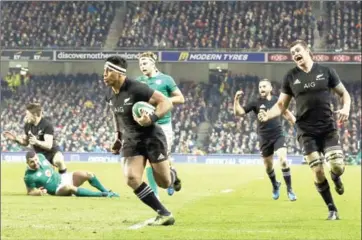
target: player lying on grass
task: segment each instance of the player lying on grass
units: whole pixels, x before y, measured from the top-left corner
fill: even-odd
[[[108,190],[104,187],[93,173],[82,171],[78,171],[71,173],[60,174],[56,172],[47,160],[44,155],[35,153],[35,151],[28,151],[26,155],[27,169],[25,173],[24,180],[27,190],[27,194],[33,196],[41,196],[47,194],[59,196],[70,196],[74,195],[80,197],[119,197],[118,194]],[[86,181],[91,185],[100,191],[98,192],[79,187]]]

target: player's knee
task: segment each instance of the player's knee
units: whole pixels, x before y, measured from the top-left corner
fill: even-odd
[[[279,157],[281,168],[284,169],[288,167],[288,163],[286,157],[282,156],[284,157]]]
[[[327,152],[326,155],[326,160],[330,165],[332,172],[338,175],[342,175],[344,170],[344,156],[342,152],[343,151],[337,150],[335,151]]]
[[[128,175],[126,178],[126,182],[128,186],[134,189],[135,189],[139,186],[141,185],[142,181],[142,179],[141,178],[134,175]]]
[[[157,182],[158,186],[165,189],[169,187],[171,184],[171,178],[165,178]]]
[[[316,180],[317,182],[321,182],[324,181],[325,177],[325,175],[323,165],[323,160],[321,159],[317,159],[309,162],[309,164],[315,175]]]
[[[268,156],[270,157],[263,157],[264,164],[267,172],[270,172],[273,168],[273,156]]]
[[[86,172],[87,180],[89,180],[93,178],[95,176],[94,173],[90,172]]]

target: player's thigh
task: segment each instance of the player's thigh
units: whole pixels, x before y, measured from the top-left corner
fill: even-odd
[[[149,139],[147,143],[147,156],[149,161],[152,166],[154,173],[155,176],[162,177],[168,177],[170,173],[170,164],[168,156],[167,145],[165,138],[164,138],[154,137],[156,138]]]
[[[81,186],[84,182],[88,181],[92,176],[92,173],[85,171],[74,171],[72,175],[73,185],[77,187]]]
[[[55,195],[58,196],[72,196],[73,192],[75,191],[75,187],[73,185],[65,184],[60,184],[57,189]]]
[[[318,153],[323,151],[323,143],[321,142],[319,137],[304,134],[300,134],[297,138],[302,149],[303,155],[306,156],[306,158],[310,158],[308,157],[307,156],[311,154],[311,153],[318,152]],[[312,156],[314,156],[313,154]]]
[[[128,179],[142,179],[142,178],[146,163],[146,159],[145,156],[141,155],[135,155],[137,156],[132,156],[124,157],[123,166],[123,170],[124,176]]]
[[[274,140],[272,139],[261,138],[260,141],[260,149],[261,155],[264,160],[273,159],[274,149],[274,145],[273,147]],[[265,161],[264,162],[265,164]]]
[[[273,155],[266,156],[262,156],[263,161],[266,168],[268,169],[273,167],[273,156],[275,155],[271,154]]]
[[[166,139],[168,154],[172,153],[171,152],[171,149],[173,141],[173,133],[172,124],[170,123],[166,124],[159,125],[162,129],[165,135]]]

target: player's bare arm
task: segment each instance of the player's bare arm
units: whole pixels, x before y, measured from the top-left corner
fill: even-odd
[[[240,90],[236,92],[234,99],[234,115],[239,116],[241,116],[245,114],[246,113],[244,109],[244,108],[241,107],[240,102],[240,98],[243,94],[243,91]]]
[[[29,144],[29,139],[26,135],[20,136],[18,136],[8,131],[5,131],[3,134],[5,138],[6,138],[19,144],[23,146],[28,146]]]
[[[279,97],[278,101],[269,111],[265,112],[263,111],[258,114],[258,119],[263,122],[264,122],[279,116],[283,114],[287,109],[292,98],[293,97],[289,95],[284,93],[281,93]]]
[[[50,134],[44,134],[44,141],[42,141],[38,139],[32,133],[31,135],[30,133],[29,142],[31,145],[35,145],[42,148],[46,150],[48,150],[52,149],[53,145],[53,140],[54,136]]]
[[[42,196],[46,194],[47,194],[47,190],[43,188],[44,189],[32,188],[27,188],[27,195],[32,196]]]
[[[166,113],[172,110],[173,106],[172,102],[167,98],[160,92],[155,90],[149,101],[149,103],[156,106],[155,112],[154,114],[159,118],[163,117]]]
[[[184,96],[183,96],[182,92],[178,89],[174,90],[171,94],[172,96],[169,98],[173,105],[174,104],[184,104],[185,102]]]
[[[295,126],[294,125],[296,121],[296,119],[294,115],[287,109],[284,113],[283,116],[289,123],[291,126]]]
[[[122,147],[122,138],[121,127],[119,122],[115,113],[113,112],[112,114],[113,118],[114,132],[115,130],[114,138],[114,142],[112,146],[111,151],[112,153],[117,155],[120,154],[120,151]]]
[[[341,109],[335,112],[338,114],[338,119],[343,122],[348,120],[349,114],[350,112],[351,100],[350,96],[348,92],[344,86],[343,83],[339,83],[335,88],[332,88],[335,93],[339,96],[342,101],[343,106],[342,109]]]

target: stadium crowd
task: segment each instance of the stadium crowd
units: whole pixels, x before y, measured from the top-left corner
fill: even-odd
[[[22,48],[45,47],[49,48],[66,47],[78,48],[83,47],[102,47],[105,41],[111,24],[115,14],[115,2],[59,2],[53,1],[49,2],[35,1],[5,1],[1,6],[1,16],[0,41],[2,47],[11,48],[15,49],[20,47]]]
[[[123,47],[148,47],[171,48],[252,48],[256,49],[273,48],[284,48],[298,37],[306,40],[309,44],[313,45],[313,30],[315,26],[315,19],[311,13],[310,2],[254,2],[232,1],[223,2],[207,1],[182,1],[180,2],[145,2],[129,7],[125,20],[124,27],[118,46]]]
[[[362,34],[361,30],[362,22],[361,23],[362,7],[360,1],[346,1],[332,2],[332,1],[327,3],[328,9],[327,13],[328,13],[327,21],[329,30],[326,39],[327,47],[331,49],[349,50],[350,49],[361,49],[361,38]]]
[[[46,116],[50,117],[55,125],[56,137],[63,151],[96,152],[108,152],[113,138],[113,126],[105,98],[109,91],[104,85],[97,74],[91,75],[87,74],[67,75],[52,75],[32,76],[30,81],[15,87],[8,89],[9,81],[3,81],[4,90],[2,96],[1,131],[9,130],[22,134],[23,129],[25,105],[30,102],[38,101],[43,104]],[[203,146],[204,151],[211,153],[258,153],[258,141],[256,131],[256,116],[251,113],[242,118],[233,116],[233,96],[238,89],[244,89],[245,95],[241,100],[243,105],[257,95],[259,78],[255,76],[241,75],[234,75],[230,73],[226,76],[211,75],[209,83],[181,82],[179,86],[185,97],[186,103],[176,107],[173,111],[173,125],[175,134],[173,152],[184,153],[192,153],[199,148],[198,142],[198,126],[203,122],[208,122],[212,128],[208,144]],[[339,125],[342,146],[345,153],[356,154],[359,150],[358,146],[361,138],[361,87],[351,83],[346,85],[352,96],[352,106],[350,120],[345,124]],[[301,152],[295,136],[295,130],[285,121],[284,126],[289,154],[300,154]],[[19,146],[1,138],[1,151],[16,151],[21,150]],[[281,87],[276,82],[273,87],[276,91]],[[339,108],[336,100],[333,109]],[[294,111],[293,101],[290,108]]]
[[[317,29],[321,38],[325,41],[327,47],[334,50],[339,49],[361,49],[361,4],[357,2],[326,2],[323,10],[325,14],[317,20],[313,13],[312,3],[307,1],[250,2],[238,1],[228,1],[224,2],[212,1],[158,1],[152,2],[128,2],[119,40],[117,46],[124,48],[142,48],[146,47],[167,48],[249,48],[261,50],[268,48],[286,48],[288,44],[298,38],[307,41],[312,47],[314,43],[314,30]],[[100,47],[104,46],[110,27],[115,15],[116,9],[125,6],[112,1],[84,2],[61,2],[12,1],[1,3],[1,10],[2,22],[0,30],[1,34],[0,38],[1,46],[8,48],[41,47],[55,48],[60,47],[80,48],[85,47]]]

